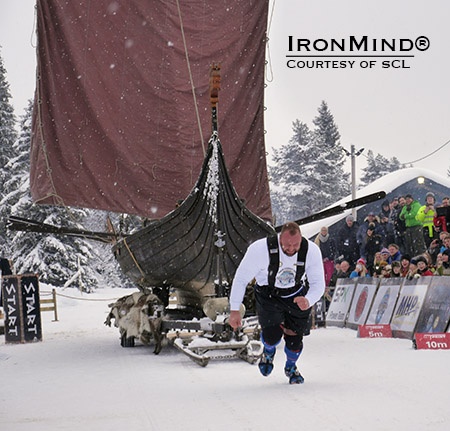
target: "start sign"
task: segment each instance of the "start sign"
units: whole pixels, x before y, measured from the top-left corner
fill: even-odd
[[[414,336],[414,340],[413,344],[415,349],[428,349],[435,350],[446,349],[450,349],[450,333],[416,333]]]
[[[3,306],[5,314],[5,339],[6,343],[21,343],[38,341],[42,341],[42,335],[40,307],[38,276],[25,274],[26,275],[10,275],[2,277],[2,292]]]

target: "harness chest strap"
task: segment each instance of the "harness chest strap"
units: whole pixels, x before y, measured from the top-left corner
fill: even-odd
[[[272,290],[275,289],[275,279],[279,269],[279,252],[278,235],[272,235],[267,237],[267,243],[269,254],[268,279],[268,285]],[[302,236],[301,246],[297,254],[297,259],[295,281],[295,286],[299,288],[301,285],[301,281],[305,271],[305,265],[308,248],[308,241]],[[309,287],[306,279],[304,295],[306,293]],[[289,295],[291,289],[286,289],[286,291]],[[285,289],[279,289],[284,291]]]

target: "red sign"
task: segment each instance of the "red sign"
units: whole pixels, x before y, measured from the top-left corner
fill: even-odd
[[[435,350],[446,349],[450,349],[450,333],[417,333],[413,336],[415,337],[415,342],[414,347],[417,349],[428,349]]]
[[[378,325],[375,324],[371,325],[358,325],[358,337],[363,338],[392,338],[392,333],[391,328],[389,324],[382,324]]]

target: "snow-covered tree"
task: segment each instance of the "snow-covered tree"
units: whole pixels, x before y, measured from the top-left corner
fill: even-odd
[[[297,120],[293,124],[294,134],[287,144],[278,149],[274,149],[273,161],[274,165],[269,168],[271,181],[273,186],[271,194],[273,210],[277,224],[307,216],[322,209],[347,194],[350,188],[349,181],[349,174],[344,172],[344,153],[338,141],[340,136],[331,114],[325,102],[321,103],[318,115],[313,121],[315,128],[312,132],[307,125]]]
[[[307,125],[297,120],[293,124],[293,128],[294,134],[287,144],[279,149],[275,149],[273,157],[274,165],[270,170],[270,174],[271,180],[275,186],[272,193],[272,199],[277,223],[281,223],[290,219],[299,219],[302,215],[310,213],[313,205],[314,193],[314,188],[311,180],[314,168],[315,148],[312,144],[311,133]]]
[[[5,185],[11,173],[7,165],[9,160],[13,157],[14,153],[13,147],[14,143],[17,138],[17,133],[15,127],[16,121],[13,108],[10,102],[11,97],[9,89],[9,84],[6,79],[6,71],[4,67],[2,58],[0,55],[0,200],[5,196]],[[5,221],[7,217],[8,213],[0,207],[0,251],[3,255],[7,252],[8,246],[6,236],[6,225]]]
[[[57,286],[63,286],[69,282],[78,287],[90,291],[97,283],[96,273],[90,266],[93,256],[93,250],[89,243],[82,238],[47,235],[22,231],[8,231],[9,258],[12,258],[17,273],[39,273],[41,281]],[[16,216],[60,226],[74,225],[82,221],[86,214],[84,210],[69,208],[60,208],[36,205],[31,201],[29,179],[30,164],[29,155],[31,136],[32,105],[30,101],[20,122],[20,134],[13,146],[13,155],[6,165],[6,170],[12,174],[4,183],[3,198],[0,202],[0,207],[3,213],[9,213]]]
[[[318,155],[314,174],[320,186],[323,197],[323,204],[321,208],[330,204],[343,197],[351,191],[350,174],[344,171],[345,155],[343,148],[340,143],[340,134],[336,125],[333,117],[325,101],[322,102],[318,110],[318,114],[313,121],[316,127],[314,131],[314,144],[317,148]]]
[[[363,174],[361,177],[361,185],[365,186],[371,183],[375,180],[389,173],[394,172],[405,167],[405,165],[401,164],[399,160],[395,157],[388,159],[380,154],[379,153],[375,156],[372,150],[369,150],[367,156],[367,166],[362,169]]]

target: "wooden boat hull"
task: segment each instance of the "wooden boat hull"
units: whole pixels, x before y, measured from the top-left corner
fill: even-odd
[[[146,227],[117,242],[114,247],[114,253],[124,273],[140,286],[176,288],[179,304],[194,307],[201,307],[206,299],[223,294],[230,285],[237,267],[250,243],[275,231],[273,227],[247,209],[236,193],[227,171],[218,135],[213,133],[197,184],[187,198],[176,208],[160,220],[150,222]]]

